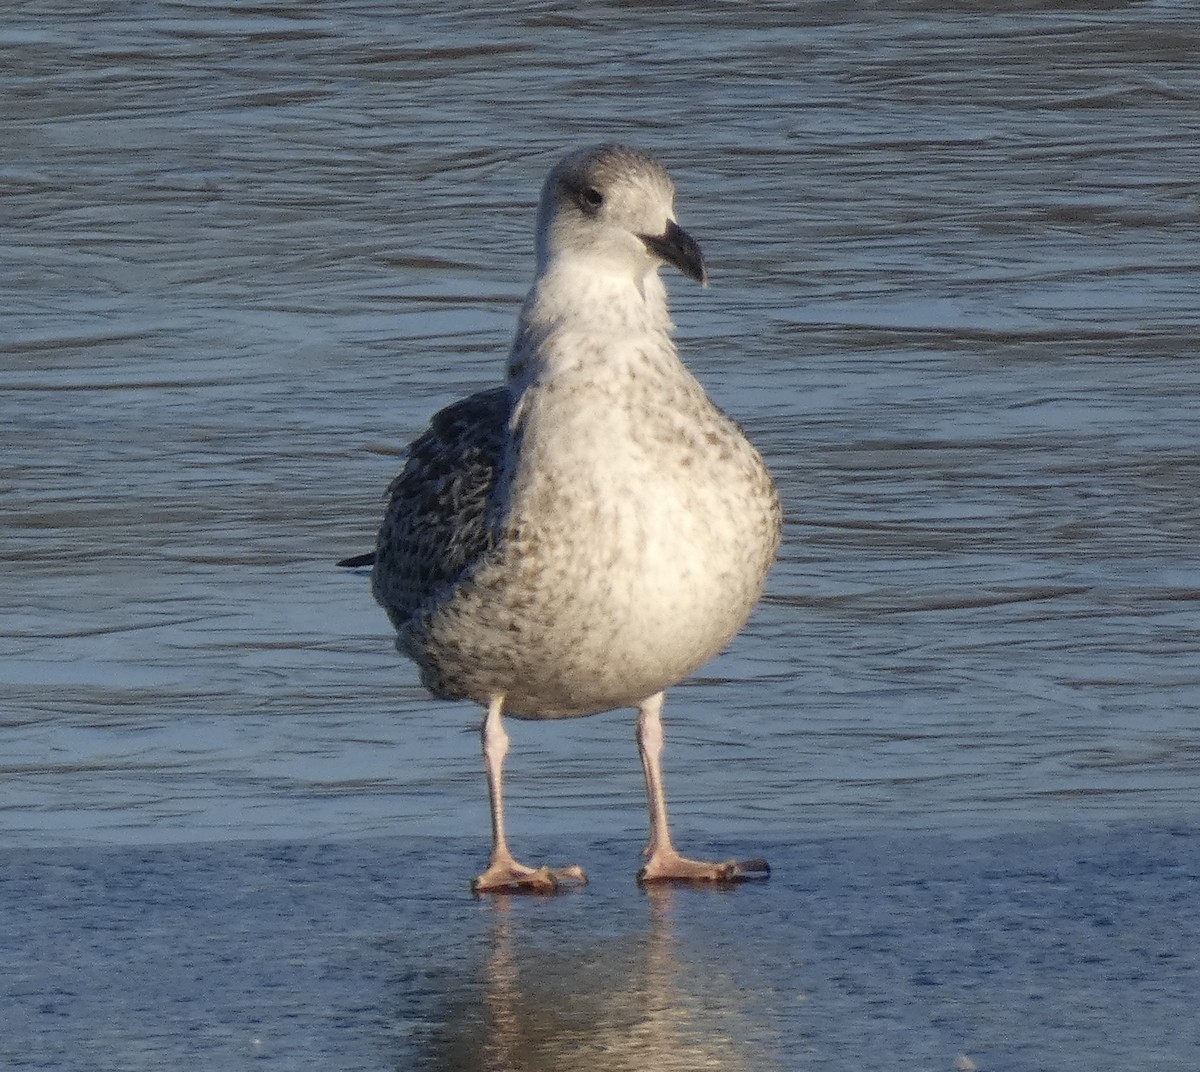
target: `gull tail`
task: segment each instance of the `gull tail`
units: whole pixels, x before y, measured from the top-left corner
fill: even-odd
[[[349,557],[336,562],[338,567],[357,568],[369,566],[373,566],[376,559],[376,555],[375,551],[371,551],[365,553]]]

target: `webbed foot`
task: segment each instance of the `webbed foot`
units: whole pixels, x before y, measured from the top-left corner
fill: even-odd
[[[770,874],[770,867],[765,859],[731,860],[720,862],[697,861],[683,857],[673,850],[661,851],[652,854],[637,876],[639,883],[672,882],[711,883],[731,883],[768,879]]]
[[[510,859],[492,862],[486,870],[472,881],[471,888],[474,893],[524,893],[553,894],[563,887],[581,886],[587,884],[587,877],[582,868],[576,865],[553,869],[546,866],[531,868]]]

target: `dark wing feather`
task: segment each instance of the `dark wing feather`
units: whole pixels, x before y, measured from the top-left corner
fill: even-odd
[[[475,394],[443,409],[434,416],[428,429],[410,446],[404,468],[388,489],[388,504],[377,542],[373,580],[374,594],[398,629],[427,599],[454,584],[463,572],[492,546],[488,506],[504,462],[511,405],[509,389],[502,387]]]

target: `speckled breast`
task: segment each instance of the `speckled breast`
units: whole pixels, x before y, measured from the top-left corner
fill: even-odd
[[[526,469],[514,482],[513,502],[500,543],[446,600],[401,637],[401,647],[420,664],[426,686],[439,695],[486,702],[503,693],[508,713],[529,718],[574,717],[634,704],[677,683],[721,650],[745,622],[758,599],[778,545],[780,520],[777,494],[759,455],[731,422],[705,399],[700,415],[658,426],[626,422],[619,413],[585,428],[558,421],[524,443]]]

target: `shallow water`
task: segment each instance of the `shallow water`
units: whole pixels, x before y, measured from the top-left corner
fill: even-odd
[[[570,848],[592,865],[592,886],[557,898],[491,898],[473,902],[460,883],[464,841],[360,838],[331,844],[229,841],[205,845],[8,851],[0,878],[3,905],[20,905],[0,932],[0,1055],[6,1067],[66,1070],[194,1068],[511,1070],[517,1072],[582,1067],[602,1072],[883,1068],[916,1072],[954,1069],[1191,1072],[1200,1038],[1193,1007],[1200,980],[1200,919],[1195,831],[1137,829],[957,839],[862,835],[767,845],[778,870],[769,882],[726,890],[672,889],[638,892],[624,866],[637,841],[577,840]]]
[[[487,824],[473,708],[430,701],[395,652],[363,578],[334,570],[333,560],[369,546],[397,453],[438,405],[495,381],[530,270],[533,205],[545,169],[568,147],[618,137],[660,152],[678,178],[680,219],[703,244],[714,280],[706,291],[671,278],[681,348],[714,397],[745,425],[778,476],[788,515],[786,547],[763,607],[730,651],[668,697],[668,791],[681,838],[729,845],[845,832],[912,837],[1087,823],[1194,826],[1200,771],[1197,365],[1200,279],[1200,18],[1175,3],[772,5],[522,5],[445,14],[381,4],[148,3],[96,14],[92,5],[35,0],[8,6],[0,31],[6,89],[0,144],[0,646],[0,846],[37,855],[65,846],[284,843],[425,835],[453,837],[464,879]],[[621,713],[556,726],[515,724],[509,788],[513,838],[637,837],[645,830],[631,716]]]

